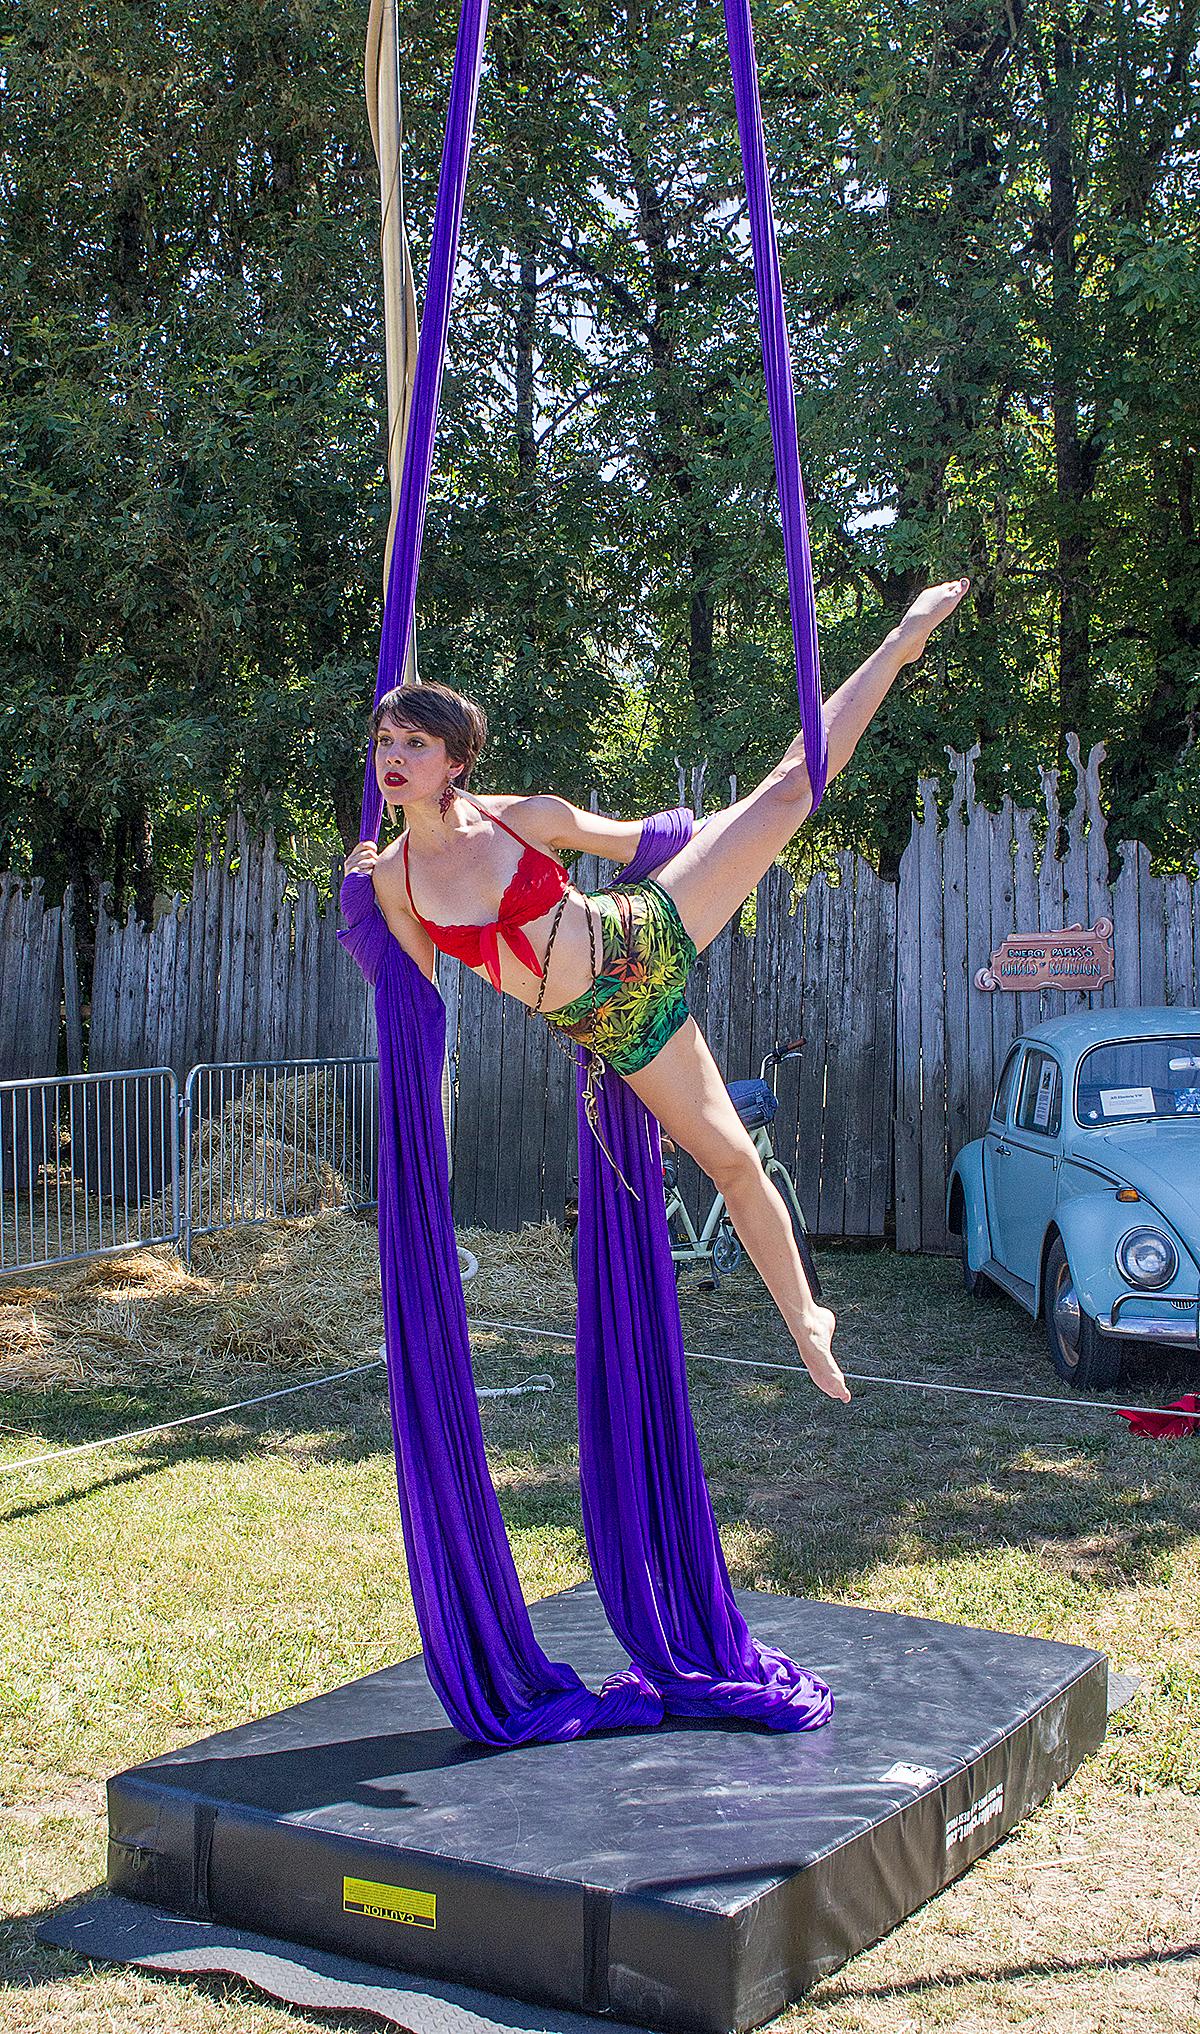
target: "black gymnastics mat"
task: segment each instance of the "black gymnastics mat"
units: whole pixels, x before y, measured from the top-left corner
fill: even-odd
[[[1073,1772],[1104,1738],[1108,1675],[1104,1656],[1072,1646],[817,1602],[743,1593],[738,1599],[758,1638],[787,1650],[831,1683],[837,1706],[830,1725],[803,1735],[683,1722],[564,1744],[496,1751],[467,1742],[446,1722],[417,1657],[265,1719],[147,1762],[109,1781],[109,1890],[152,1906],[486,1992],[654,2027],[725,2034],[757,2025],[896,1924],[974,1862]],[[593,1683],[624,1661],[591,1586],[580,1586],[532,1608],[536,1634],[552,1658],[568,1659]]]

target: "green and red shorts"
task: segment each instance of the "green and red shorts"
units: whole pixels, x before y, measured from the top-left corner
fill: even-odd
[[[637,1073],[652,1061],[689,1016],[684,990],[698,951],[685,930],[673,899],[651,878],[584,895],[600,917],[603,952],[592,988],[558,1011],[542,1013],[553,1026],[586,1047],[621,1074]]]

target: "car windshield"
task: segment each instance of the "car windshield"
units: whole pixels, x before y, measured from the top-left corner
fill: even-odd
[[[1081,1060],[1076,1081],[1076,1117],[1082,1126],[1154,1119],[1194,1117],[1200,1123],[1200,1034],[1136,1039],[1093,1047]]]

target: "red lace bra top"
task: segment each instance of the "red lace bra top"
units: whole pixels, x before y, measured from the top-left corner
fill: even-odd
[[[499,940],[502,936],[516,957],[539,978],[544,970],[522,926],[551,910],[571,883],[568,872],[558,861],[530,845],[494,814],[486,815],[522,845],[523,855],[501,899],[498,919],[489,925],[439,925],[425,919],[418,911],[412,896],[408,862],[408,836],[404,837],[402,853],[408,900],[414,915],[438,948],[474,968],[483,965],[494,987],[501,989]]]

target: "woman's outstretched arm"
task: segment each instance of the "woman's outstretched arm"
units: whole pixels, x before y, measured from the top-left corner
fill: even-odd
[[[596,812],[584,811],[558,795],[546,794],[532,797],[522,802],[520,815],[527,835],[535,828],[539,841],[546,847],[589,854],[625,865],[632,861],[640,843],[643,823],[639,820],[621,820]]]

